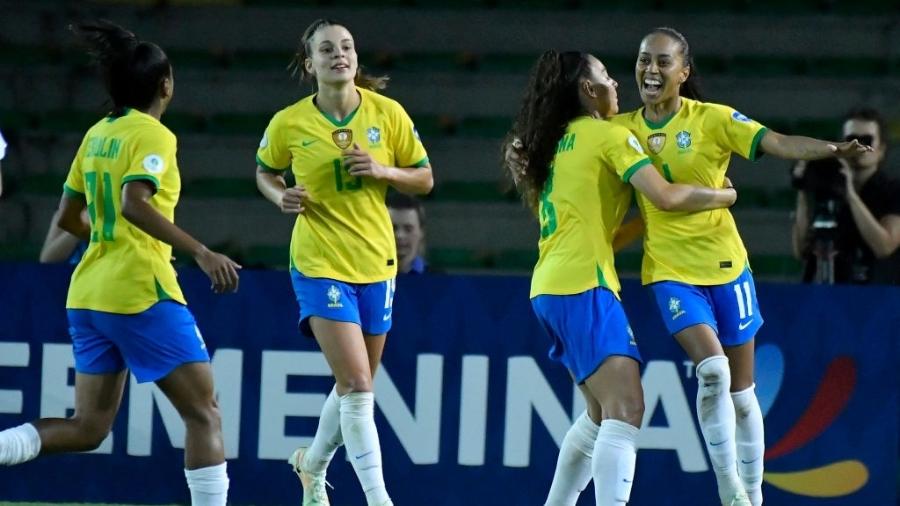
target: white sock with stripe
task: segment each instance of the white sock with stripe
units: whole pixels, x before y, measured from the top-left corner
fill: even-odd
[[[380,506],[390,501],[383,478],[382,459],[379,440],[374,420],[374,394],[370,392],[353,392],[340,397],[340,425],[349,458],[367,498],[368,506]]]

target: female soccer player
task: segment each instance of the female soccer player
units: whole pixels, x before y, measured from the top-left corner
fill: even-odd
[[[392,505],[384,484],[380,446],[374,421],[373,379],[391,323],[397,259],[391,222],[384,202],[388,185],[407,193],[427,194],[434,184],[427,154],[406,111],[396,102],[372,91],[384,88],[386,78],[376,78],[360,73],[353,36],[343,24],[328,20],[316,20],[304,31],[293,65],[303,79],[316,82],[317,92],[278,112],[268,125],[257,153],[257,184],[261,192],[285,213],[298,213],[292,236],[290,260],[292,282],[300,308],[300,332],[316,339],[335,376],[336,384],[324,405],[312,446],[296,450],[289,461],[303,484],[303,505],[326,505],[325,470],[342,438],[369,505]],[[298,184],[288,189],[282,174],[290,167]]]
[[[593,475],[597,505],[624,505],[629,499],[636,456],[635,441],[643,414],[643,399],[639,370],[640,354],[618,297],[620,286],[613,264],[612,237],[631,201],[630,184],[663,208],[688,212],[730,206],[737,198],[733,189],[714,189],[667,183],[655,170],[635,137],[627,130],[604,120],[618,111],[616,84],[600,61],[586,53],[546,51],[534,66],[511,136],[520,147],[519,161],[508,159],[507,167],[526,203],[540,218],[539,259],[533,274],[531,292],[533,310],[553,341],[549,356],[565,365],[585,396],[589,416],[580,416],[565,438],[547,504],[572,504]],[[574,477],[570,461],[594,454],[592,472]],[[580,488],[568,493],[576,482]]]
[[[764,443],[763,420],[754,391],[754,337],[763,322],[746,253],[730,211],[723,209],[702,213],[666,213],[642,195],[637,198],[646,226],[642,272],[642,283],[650,286],[665,324],[696,366],[698,382],[697,411],[707,448],[717,477],[719,497],[723,504],[746,504],[745,491],[752,506],[761,505]],[[700,102],[692,77],[696,78],[690,46],[684,36],[672,28],[654,28],[641,42],[634,73],[644,107],[611,120],[631,130],[647,149],[654,164],[669,181],[715,187],[722,184],[732,152],[754,161],[763,153],[786,159],[818,159],[832,156],[855,157],[871,149],[856,142],[831,143],[806,137],[780,135],[725,105]]]
[[[137,39],[134,34],[108,22],[86,22],[71,28],[97,61],[113,107],[111,112],[87,131],[66,179],[57,226],[90,243],[71,279],[67,304],[75,362],[75,415],[67,419],[43,419],[0,432],[0,463],[10,465],[28,461],[42,454],[95,450],[108,435],[120,404],[128,368],[140,382],[154,381],[176,407],[186,425],[185,474],[194,505],[225,505],[228,486],[220,419],[206,347],[179,287],[170,259],[173,247],[192,254],[203,271],[211,278],[215,292],[229,292],[238,289],[237,264],[221,254],[214,253],[172,223],[180,188],[175,136],[159,122],[171,99],[174,87],[172,68],[164,51],[155,44]],[[81,219],[84,208],[88,209],[89,223]]]

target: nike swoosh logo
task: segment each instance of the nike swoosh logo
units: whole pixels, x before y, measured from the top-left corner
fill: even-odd
[[[724,440],[717,443],[711,442],[710,441],[710,446],[718,446],[723,444],[729,440]]]
[[[390,312],[383,316],[383,321],[387,321],[391,319],[392,315],[392,313]]]
[[[622,481],[626,483],[632,483],[633,481],[634,480],[623,479]]]
[[[741,458],[741,463],[744,464],[750,464],[759,460],[759,458],[757,458],[750,461],[746,461],[742,459]]]
[[[748,327],[752,322],[753,324],[753,320],[752,319],[744,323],[740,323],[738,327],[739,330],[743,330]]]
[[[303,147],[306,147],[318,141],[315,139],[313,140],[302,141],[301,143]]]
[[[354,457],[358,460],[373,453],[375,451],[370,451],[361,455]]]

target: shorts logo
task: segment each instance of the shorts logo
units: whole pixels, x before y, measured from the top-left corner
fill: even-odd
[[[637,346],[637,345],[632,328],[631,329],[630,325],[626,325],[626,329],[628,334],[630,338],[629,345],[633,346]]]
[[[268,144],[267,132],[266,134],[265,132],[263,136],[261,139],[259,144],[259,148],[266,148]]]
[[[341,292],[335,285],[331,285],[327,292],[327,295],[330,302],[328,305],[329,308],[341,308],[344,306],[341,302]]]
[[[673,314],[672,319],[674,320],[686,313],[681,307],[681,301],[676,297],[670,297],[669,302],[669,311]]]
[[[739,323],[738,328],[739,331],[741,331],[747,328],[753,321],[752,317],[751,319],[746,322],[742,323]]]
[[[367,138],[371,146],[372,145],[378,145],[381,140],[381,136],[380,129],[376,127],[371,127],[367,129]]]
[[[206,349],[206,345],[199,328],[196,324],[194,328],[196,336],[200,344],[201,349]]]
[[[659,154],[665,146],[667,138],[667,133],[656,133],[651,135],[647,139],[647,143],[650,151],[655,154]]]
[[[343,128],[345,129],[339,129],[332,132],[332,138],[335,145],[341,149],[346,149],[352,144],[353,140],[353,131],[350,129]]]
[[[682,130],[676,134],[676,144],[681,150],[685,150],[691,146],[692,142],[691,135],[688,131]]]

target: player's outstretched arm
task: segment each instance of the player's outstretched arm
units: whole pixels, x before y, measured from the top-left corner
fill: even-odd
[[[688,212],[708,210],[729,207],[735,203],[737,195],[733,187],[718,189],[675,183],[670,183],[663,178],[652,164],[647,163],[636,170],[629,181],[635,188],[643,194],[659,209],[665,211],[683,211]]]
[[[870,146],[862,145],[856,140],[845,142],[832,142],[801,136],[785,135],[769,130],[764,134],[759,146],[765,154],[770,154],[779,158],[793,160],[813,160],[831,157],[851,158],[873,150]]]
[[[212,251],[167,219],[148,203],[155,191],[151,184],[142,180],[127,182],[123,187],[121,207],[122,216],[135,226],[149,235],[172,246],[176,249],[187,252],[197,261],[199,267],[205,272],[212,282],[212,289],[217,293],[232,292],[237,291],[239,279],[237,271],[242,267],[226,256]]]

